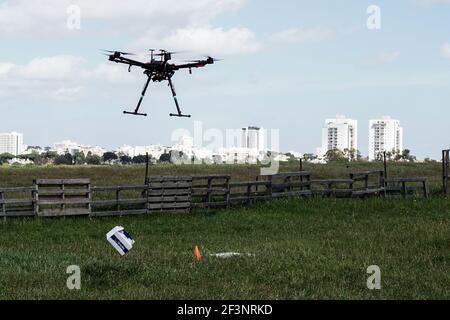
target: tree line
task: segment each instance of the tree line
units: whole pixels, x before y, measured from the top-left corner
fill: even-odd
[[[91,165],[114,164],[121,164],[125,165],[146,163],[146,155],[139,155],[132,157],[125,155],[118,155],[113,152],[106,152],[101,156],[93,154],[89,151],[85,156],[84,152],[66,153],[62,155],[52,151],[47,151],[41,154],[37,153],[33,153],[16,156],[8,153],[0,154],[0,165],[6,163],[14,159],[29,160],[38,165],[52,164],[59,165]],[[162,162],[170,162],[170,154],[162,154],[159,160],[149,156],[149,160],[151,163]]]

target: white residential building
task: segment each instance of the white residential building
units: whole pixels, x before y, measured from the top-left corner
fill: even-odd
[[[242,148],[221,148],[216,155],[220,160],[221,163],[234,164],[246,164],[244,163],[252,164],[256,164],[259,157],[259,153],[256,149]]]
[[[60,155],[64,155],[64,154],[69,153],[74,156],[77,152],[83,152],[86,156],[89,152],[93,155],[102,156],[106,151],[107,150],[103,148],[98,146],[84,145],[68,140],[63,141],[55,143],[52,150],[56,152]]]
[[[125,155],[133,158],[133,157],[141,155],[146,155],[147,152],[152,158],[159,159],[161,156],[163,154],[170,151],[170,149],[171,148],[160,145],[138,146],[133,147],[131,146],[125,145],[121,147],[119,147],[116,151],[116,153],[120,155]]]
[[[246,128],[242,128],[241,137],[241,148],[253,149],[259,151],[264,149],[264,130],[258,127],[252,126],[250,126]]]
[[[380,153],[385,151],[390,152],[401,152],[403,149],[403,129],[400,125],[399,120],[392,119],[388,115],[379,119],[374,119],[369,121],[369,160],[372,161],[377,159]]]
[[[19,155],[24,151],[23,138],[23,134],[15,132],[10,132],[12,133],[0,133],[0,154],[4,153],[8,153],[13,155],[15,156]]]
[[[338,150],[342,151],[346,150],[358,150],[357,133],[357,120],[350,119],[343,116],[336,116],[336,119],[326,119],[325,124],[322,130],[322,145],[317,152],[319,157],[323,157],[330,150]]]

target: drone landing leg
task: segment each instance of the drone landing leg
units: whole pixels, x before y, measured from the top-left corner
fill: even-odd
[[[140,113],[138,112],[145,95],[148,87],[151,80],[151,76],[149,75],[146,83],[141,94],[141,96],[136,107],[134,112],[123,111],[124,114],[138,115],[143,116],[147,116],[147,114],[145,113]]]
[[[177,110],[177,112],[179,113],[175,114],[170,113],[170,116],[173,117],[185,117],[189,118],[192,116],[190,115],[185,115],[181,112],[177,98],[175,89],[173,84],[170,77],[169,79],[168,79],[168,80],[172,93],[175,103]]]

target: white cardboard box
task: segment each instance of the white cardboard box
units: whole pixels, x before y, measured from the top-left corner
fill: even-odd
[[[106,237],[108,241],[122,256],[129,252],[135,242],[135,241],[129,234],[122,226],[117,226],[107,233]]]

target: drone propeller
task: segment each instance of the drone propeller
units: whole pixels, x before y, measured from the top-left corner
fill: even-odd
[[[102,51],[107,52],[111,54],[115,54],[118,53],[122,55],[135,55],[137,54],[127,52],[115,51],[110,50],[100,49]]]
[[[154,56],[163,56],[167,54],[172,54],[170,55],[177,54],[185,53],[188,51],[171,51],[160,50],[161,52],[159,53],[155,53]],[[153,49],[149,50],[152,51],[156,51]]]
[[[222,61],[224,59],[217,59],[209,56],[205,56],[206,59],[207,57],[207,61],[218,62],[218,61]],[[205,61],[203,60],[185,60],[185,62],[196,63],[200,63]]]

